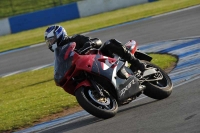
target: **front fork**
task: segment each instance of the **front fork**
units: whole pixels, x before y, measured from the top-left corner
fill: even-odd
[[[104,96],[102,89],[99,87],[102,87],[98,85],[94,80],[89,77],[89,80],[92,85],[97,92],[101,97],[105,97]]]
[[[76,89],[80,88],[82,86],[89,87],[93,87],[96,91],[101,97],[104,97],[103,90],[102,91],[101,86],[94,81],[92,76],[87,74],[88,73],[85,73],[86,77],[86,79],[80,82],[76,82],[77,84]]]

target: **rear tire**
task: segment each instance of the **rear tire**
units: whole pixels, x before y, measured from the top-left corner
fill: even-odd
[[[105,96],[104,98],[99,96],[99,95],[96,91],[91,89],[92,88],[84,87],[79,87],[75,93],[76,98],[78,102],[82,107],[84,109],[89,113],[99,118],[107,119],[115,116],[118,110],[118,105],[116,101],[109,93],[105,91],[103,92]]]
[[[159,100],[164,99],[170,96],[172,92],[173,88],[173,86],[170,78],[166,72],[164,71],[159,67],[149,62],[145,61],[145,63],[148,67],[152,67],[156,68],[160,71],[163,76],[163,79],[162,80],[154,81],[150,81],[144,82],[144,85],[146,86],[146,90],[145,88],[144,93],[145,95],[154,99],[158,99]]]

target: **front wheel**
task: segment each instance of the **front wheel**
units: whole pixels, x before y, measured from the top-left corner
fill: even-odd
[[[145,61],[144,63],[145,63],[147,68],[156,68],[157,72],[158,72],[157,75],[153,75],[150,77],[147,78],[151,79],[155,79],[151,81],[151,80],[144,82],[144,84],[146,87],[145,91],[144,89],[144,94],[149,97],[160,100],[168,97],[171,95],[173,87],[171,80],[167,73],[164,71],[159,67],[149,62]],[[163,78],[160,78],[161,77]]]
[[[118,110],[118,105],[116,101],[107,91],[103,91],[104,95],[104,97],[102,97],[94,90],[88,87],[79,87],[75,93],[76,98],[78,102],[82,107],[84,109],[91,114],[99,118],[107,119],[112,117],[115,116]]]

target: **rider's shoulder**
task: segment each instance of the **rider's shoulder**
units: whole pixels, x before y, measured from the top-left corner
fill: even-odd
[[[71,39],[74,39],[82,37],[84,35],[78,34],[76,34],[72,36]]]

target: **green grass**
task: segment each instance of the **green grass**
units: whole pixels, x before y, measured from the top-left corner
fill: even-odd
[[[11,16],[18,15],[23,13],[27,13],[31,12],[45,9],[58,6],[60,5],[67,4],[69,3],[79,1],[77,0],[41,0],[43,1],[39,0],[1,0],[0,3],[0,19],[3,18]]]
[[[170,67],[174,64],[174,66],[177,61],[177,58],[174,57],[169,55],[167,56],[166,57],[164,53],[164,55],[162,54],[149,54],[153,59],[151,62],[158,65],[159,66],[163,69],[165,70],[166,69]]]
[[[78,104],[77,103],[74,97],[66,93],[62,89],[55,86],[53,79],[53,67],[44,69],[41,70],[28,72],[4,78],[0,78],[0,122],[1,120],[0,128],[0,132],[7,130],[13,130],[19,128],[23,126],[31,125],[35,121],[36,121],[40,118],[62,111],[63,109],[72,107]]]
[[[93,30],[118,24],[123,23],[129,21],[136,20],[142,18],[160,14],[171,11],[195,5],[200,4],[200,0],[158,0],[160,1],[140,5],[136,6],[132,6],[127,8],[117,10],[101,14],[83,18],[78,19],[60,23],[59,24],[66,28],[67,31],[69,35],[78,34],[78,33],[82,33]],[[39,43],[44,42],[44,32],[47,27],[45,27],[47,26],[35,29],[14,34],[3,36],[0,37],[0,52],[8,50],[26,46]]]
[[[6,131],[15,130],[22,127],[32,126],[32,124],[41,118],[60,112],[64,109],[73,107],[78,105],[76,100],[74,96],[67,94],[63,89],[56,86],[53,80],[53,67],[49,67],[44,69],[33,71],[23,73],[3,78],[0,78],[0,122],[1,120],[0,128],[0,132]],[[169,67],[173,63],[177,61],[175,57],[168,55],[149,54],[154,58],[152,62],[163,68]]]

